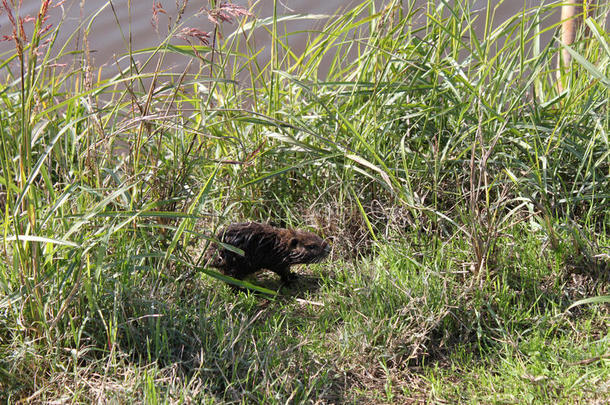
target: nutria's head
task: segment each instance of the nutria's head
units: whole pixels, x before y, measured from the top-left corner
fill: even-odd
[[[320,237],[310,232],[298,231],[292,231],[288,238],[284,241],[289,245],[287,250],[288,256],[287,261],[291,264],[300,264],[315,263],[321,261],[330,253],[330,245]]]

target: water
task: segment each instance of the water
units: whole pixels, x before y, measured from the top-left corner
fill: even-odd
[[[79,25],[91,25],[87,41],[90,52],[90,62],[96,67],[101,69],[101,77],[109,77],[128,65],[128,49],[135,50],[157,46],[167,35],[168,23],[174,22],[178,14],[176,0],[164,0],[158,1],[167,14],[158,13],[158,32],[153,28],[152,19],[153,15],[152,8],[153,1],[133,0],[115,0],[108,2],[97,0],[67,0],[62,6],[52,8],[47,22],[56,26],[61,20],[62,28],[56,47],[66,45],[66,50],[83,49],[83,37]],[[278,15],[299,14],[332,15],[349,8],[353,1],[343,0],[284,0],[278,2]],[[182,22],[186,26],[206,32],[212,31],[213,25],[208,19],[206,13],[198,13],[202,8],[208,6],[208,0],[191,1],[187,2]],[[251,1],[235,0],[234,3],[252,10],[260,19],[273,15],[273,0]],[[495,11],[495,26],[499,24],[508,17],[520,12],[523,6],[523,1],[502,1]],[[324,21],[317,19],[305,19],[291,22],[281,28],[289,31],[308,30],[321,27]],[[164,62],[162,69],[169,69],[178,72],[182,71],[191,58],[180,55],[171,55]],[[270,35],[260,28],[255,39],[257,46],[263,48],[259,58],[264,59],[269,53]],[[304,48],[307,34],[292,35],[288,40],[291,48],[297,53]],[[33,0],[23,0],[22,14],[34,16],[38,11],[41,2]],[[487,4],[487,0],[476,0],[472,8],[481,10],[481,15],[477,22],[477,31],[481,32],[485,21],[483,13]],[[6,13],[1,13],[0,18],[0,35],[11,35],[12,28]],[[14,43],[11,41],[0,42],[0,53],[14,51]],[[225,36],[237,29],[237,22],[221,24]],[[156,60],[150,62],[145,69],[150,72],[156,68]],[[529,7],[541,4],[541,1],[527,0],[525,4]],[[554,31],[550,30],[543,38],[544,42],[551,40]],[[146,63],[147,55],[137,55],[137,60],[142,64]],[[170,43],[184,45],[185,41],[173,37]],[[70,58],[63,58],[60,62],[70,64]],[[26,30],[31,37],[31,22]],[[560,15],[556,13],[552,20],[557,21]],[[415,4],[420,5],[426,3],[420,0]],[[0,59],[7,58],[5,53]]]
[[[175,21],[178,14],[175,0],[163,0],[159,2],[166,13],[158,13],[158,31],[153,28],[152,19],[152,1],[132,0],[113,0],[112,2],[67,0],[63,5],[50,9],[48,22],[56,26],[59,22],[63,25],[55,48],[68,43],[67,50],[82,49],[83,39],[82,34],[77,32],[80,24],[91,25],[88,42],[93,64],[103,68],[103,77],[118,72],[117,65],[125,66],[124,58],[128,49],[134,50],[157,46],[167,35],[169,23]],[[323,14],[335,12],[346,1],[295,1],[285,0],[278,10],[279,14],[310,13]],[[197,13],[204,7],[208,7],[208,1],[190,1],[187,4],[182,21],[185,25],[206,32],[212,31],[213,25],[208,19],[206,13]],[[40,1],[24,0],[21,11],[24,16],[35,16],[40,6]],[[262,17],[272,15],[272,1],[264,1],[253,8],[255,14]],[[0,13],[0,35],[12,35],[12,26],[6,13]],[[172,66],[179,71],[189,60],[180,56],[173,56],[165,61],[166,67]],[[5,52],[14,52],[14,42],[4,40],[0,45],[0,53],[4,54],[1,59],[7,58]],[[237,22],[221,24],[226,36],[237,27]],[[306,21],[290,25],[289,29],[304,29],[313,27]],[[237,4],[252,10],[252,2],[235,0]],[[170,42],[177,45],[186,45],[185,41],[175,38]],[[27,36],[31,39],[32,22],[26,25]],[[269,36],[264,34],[265,39],[256,38],[261,47]],[[137,58],[143,63],[147,59],[141,56]]]

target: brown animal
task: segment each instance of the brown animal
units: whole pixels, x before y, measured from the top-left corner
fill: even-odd
[[[290,266],[296,264],[302,264],[319,262],[330,253],[330,245],[320,237],[310,232],[275,227],[264,223],[250,222],[229,225],[218,232],[217,239],[224,244],[230,245],[243,251],[243,256],[219,244],[215,244],[208,252],[208,258],[212,259],[209,265],[219,269],[225,274],[235,278],[241,279],[262,269],[267,269],[273,271],[281,277],[282,282],[287,283],[295,278],[295,274],[290,272]]]

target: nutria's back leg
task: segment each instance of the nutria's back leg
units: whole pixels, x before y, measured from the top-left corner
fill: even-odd
[[[227,275],[235,279],[239,280],[243,280],[247,276],[252,273],[251,269],[247,268],[239,267],[231,267],[223,269],[223,274]],[[241,291],[244,292],[248,291],[248,289],[240,286],[238,286],[232,283],[228,283],[229,286],[234,293],[237,293]]]

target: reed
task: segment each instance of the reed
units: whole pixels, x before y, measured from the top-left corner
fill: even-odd
[[[274,2],[273,16],[263,17],[229,2],[210,2],[204,11],[214,27],[207,33],[184,15],[186,1],[172,12],[155,3],[150,13],[162,37],[156,47],[123,50],[111,75],[101,75],[90,56],[91,28],[102,11],[120,12],[111,1],[84,19],[69,41],[57,42],[64,21],[47,18],[56,2],[45,0],[33,20],[22,15],[18,3],[3,0],[0,8],[11,24],[13,50],[0,56],[0,207],[2,211],[2,257],[0,264],[0,400],[11,402],[73,401],[251,403],[460,401],[467,402],[591,402],[608,400],[608,234],[610,190],[609,37],[603,26],[609,7],[601,4],[584,22],[571,46],[544,41],[544,34],[559,32],[558,3],[550,1],[498,22],[491,1],[484,11],[471,9],[471,2],[364,1],[327,18],[317,15],[281,15],[280,3]],[[314,228],[333,241],[332,261],[307,268],[295,287],[280,286],[271,275],[240,283],[206,267],[204,252],[219,225],[242,219],[269,220],[295,227]],[[190,58],[190,65],[180,73],[162,68],[169,53]],[[574,63],[557,88],[557,58],[565,50]],[[284,24],[307,18],[314,29],[291,33]],[[302,52],[289,45],[298,34],[308,36]],[[261,57],[260,39],[269,39],[270,57]],[[225,282],[251,289],[237,295]]]

